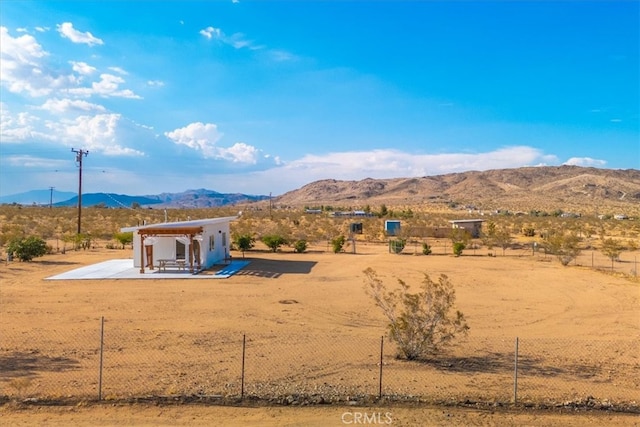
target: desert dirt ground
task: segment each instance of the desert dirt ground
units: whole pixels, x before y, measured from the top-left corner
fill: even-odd
[[[244,387],[249,395],[291,394],[292,390],[377,394],[376,360],[385,319],[365,293],[363,270],[371,266],[390,287],[399,278],[416,287],[424,275],[447,274],[457,289],[457,308],[463,311],[471,328],[470,335],[441,360],[425,366],[395,360],[392,346],[384,347],[385,393],[436,394],[436,400],[509,401],[511,397],[513,344],[518,336],[523,353],[522,401],[539,402],[585,398],[584,380],[593,381],[598,400],[639,402],[640,287],[636,280],[576,266],[562,267],[559,262],[522,252],[493,257],[469,253],[461,257],[390,254],[385,245],[359,244],[356,253],[332,254],[326,245],[312,246],[307,253],[251,251],[245,255],[251,264],[230,279],[47,281],[43,278],[107,259],[128,258],[130,251],[97,249],[45,256],[30,263],[11,262],[0,267],[1,394],[14,399],[0,408],[3,425],[279,425],[354,425],[356,413],[379,416],[383,423],[388,412],[394,425],[638,425],[637,414],[619,414],[606,411],[575,411],[566,406],[552,411],[502,405],[494,409],[452,406],[381,404],[377,405],[251,406],[122,404],[119,399],[136,395],[239,394],[239,344],[247,336],[247,375],[252,379]],[[112,368],[106,372],[103,386],[106,403],[44,406],[14,403],[29,396],[64,397],[90,395],[96,388],[96,380],[72,376],[96,360],[94,340],[101,317],[105,318],[105,358]],[[50,370],[38,365],[56,362],[60,369]],[[60,378],[68,379],[74,386],[61,386]],[[360,373],[355,380],[344,379],[351,372]],[[214,359],[215,368],[200,369]],[[30,362],[28,369],[20,366],[20,360]]]

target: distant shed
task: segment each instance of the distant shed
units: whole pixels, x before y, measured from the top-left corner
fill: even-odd
[[[401,229],[401,224],[400,220],[385,220],[385,227],[384,229],[386,234],[390,236],[395,236],[399,234]]]
[[[452,228],[462,229],[466,230],[470,234],[472,238],[476,238],[480,237],[482,228],[482,223],[485,221],[481,219],[470,219],[468,220],[454,220],[448,221],[452,224]]]

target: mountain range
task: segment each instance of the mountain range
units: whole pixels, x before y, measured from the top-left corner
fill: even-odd
[[[577,212],[632,211],[640,213],[640,170],[634,169],[622,170],[572,166],[553,166],[548,166],[464,172],[411,178],[367,179],[357,181],[319,180],[273,199],[275,203],[285,205],[304,205],[310,207],[317,207],[328,204],[343,207],[386,204],[392,206],[429,206],[434,207],[473,206],[479,209],[521,211],[542,210],[550,212],[558,209]]]
[[[130,207],[135,204],[157,208],[199,208],[251,203],[269,200],[281,206],[299,206],[316,207],[329,205],[345,207],[362,207],[366,205],[386,204],[396,206],[424,206],[439,207],[472,206],[482,209],[506,209],[514,211],[547,210],[561,210],[605,212],[633,212],[640,215],[640,169],[619,170],[572,166],[541,166],[456,173],[411,178],[369,179],[349,181],[329,179],[316,181],[297,189],[272,198],[265,195],[250,195],[235,193],[222,193],[204,189],[190,190],[180,193],[163,193],[156,195],[133,196],[109,193],[89,193],[82,196],[83,206]],[[77,206],[77,194],[52,190],[38,190],[8,196],[0,197],[0,203],[37,204],[48,205],[52,198],[55,206]]]
[[[180,193],[163,193],[156,195],[133,196],[129,195],[109,193],[82,193],[82,207],[99,206],[115,208],[122,207],[128,208],[135,205],[158,208],[199,208],[214,207],[255,202],[269,198],[269,196],[259,195],[249,195],[237,193],[221,193],[205,189],[188,190]],[[53,190],[35,190],[27,192],[0,197],[0,204],[47,205],[51,204],[56,207],[73,206],[78,206],[78,198],[77,193],[52,191]]]

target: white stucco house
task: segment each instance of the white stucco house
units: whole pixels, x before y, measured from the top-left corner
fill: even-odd
[[[163,223],[122,228],[121,232],[133,232],[133,259],[134,267],[139,268],[141,273],[145,273],[145,268],[152,270],[156,268],[164,269],[170,267],[195,272],[210,268],[229,259],[230,243],[230,222],[238,218],[236,216]]]

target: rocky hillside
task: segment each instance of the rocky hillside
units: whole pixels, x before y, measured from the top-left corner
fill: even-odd
[[[564,166],[554,167],[530,167],[483,171],[474,171],[416,178],[366,179],[359,181],[322,180],[311,183],[299,189],[284,194],[273,200],[278,204],[297,206],[316,206],[329,204],[339,206],[356,206],[384,204],[399,206],[432,205],[436,206],[472,205],[482,209],[504,209],[526,211],[534,209],[545,210],[560,209],[578,211],[640,211],[640,169],[620,170]]]

